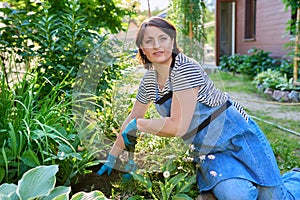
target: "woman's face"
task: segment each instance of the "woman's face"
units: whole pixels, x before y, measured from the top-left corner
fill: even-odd
[[[172,53],[174,41],[171,37],[160,29],[156,27],[152,26],[150,26],[145,29],[145,32],[144,37],[142,41],[141,48],[144,54],[145,54],[149,61],[151,61],[154,65],[157,64],[163,65],[170,66],[170,65],[172,61]]]

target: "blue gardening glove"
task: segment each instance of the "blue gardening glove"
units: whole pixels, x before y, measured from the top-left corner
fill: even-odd
[[[111,173],[117,158],[118,157],[112,156],[114,155],[109,154],[107,158],[106,162],[97,173],[97,174],[101,176],[102,175],[103,175],[106,171],[109,176]]]
[[[130,159],[129,161],[125,166],[125,170],[128,172],[132,172],[136,171],[137,167],[137,166],[134,161]],[[131,179],[132,177],[133,176],[129,173],[127,173],[122,176],[123,180],[123,181],[127,181]]]
[[[124,142],[125,145],[128,149],[130,146],[131,145],[135,145],[136,141],[136,137],[137,127],[136,120],[135,118],[131,120],[127,125],[122,133],[122,135]]]

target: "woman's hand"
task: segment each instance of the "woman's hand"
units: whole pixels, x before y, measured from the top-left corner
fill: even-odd
[[[136,138],[137,136],[136,137],[137,129],[137,125],[136,120],[135,118],[131,120],[127,125],[122,133],[122,138],[123,136],[124,143],[127,148],[130,148],[128,147],[134,143],[134,142],[129,140],[130,137],[132,137]]]
[[[97,174],[101,176],[102,175],[107,172],[108,175],[110,175],[114,166],[114,165],[116,161],[116,157],[110,154],[109,154],[107,158],[106,162],[97,173]]]

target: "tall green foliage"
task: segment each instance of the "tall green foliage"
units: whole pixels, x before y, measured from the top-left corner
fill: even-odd
[[[122,21],[125,15],[129,15],[133,13],[129,8],[120,7],[122,0],[114,0],[110,1],[104,0],[77,0],[77,2],[81,8],[76,14],[86,17],[87,28],[95,30],[98,32],[100,29],[105,30],[110,30],[113,34],[123,29],[122,25]],[[75,3],[73,0],[42,0],[38,1],[26,0],[18,1],[20,0],[6,0],[7,4],[11,6],[15,10],[22,10],[26,12],[26,13],[31,12],[37,13],[43,10],[45,4],[49,4],[49,14],[55,14],[63,12],[65,4]]]
[[[285,5],[285,9],[289,9],[290,8],[293,15],[296,15],[298,7],[299,9],[300,7],[300,1],[298,0],[282,0],[282,1]],[[294,36],[296,33],[296,21],[294,20],[290,20],[287,24],[287,28]],[[299,28],[299,25],[298,26]]]
[[[297,22],[295,19],[291,19],[287,22],[286,26],[286,30],[291,34],[295,36],[297,34],[299,34],[300,21]],[[292,15],[296,16],[297,12],[297,9],[300,8],[300,1],[298,0],[282,0],[282,1],[285,5],[286,10],[289,9],[291,9]],[[294,46],[295,48],[295,42],[293,41],[289,42],[285,45],[290,50],[289,54],[291,57],[298,56],[299,58],[299,55],[295,55]],[[298,31],[297,29],[298,26]]]
[[[31,39],[41,47],[37,51],[41,61],[41,63],[37,70],[45,77],[55,84],[59,83],[69,73],[71,82],[76,76],[78,69],[88,53],[97,45],[101,42],[102,38],[99,34],[86,30],[86,17],[77,13],[81,8],[78,1],[73,1],[70,3],[66,3],[61,13],[50,14],[50,8],[45,8],[42,13],[37,13],[34,23],[33,32],[30,39]]]
[[[1,145],[0,162],[0,183],[2,181],[15,183],[22,176],[24,172],[32,168],[40,165],[59,164],[61,169],[58,175],[59,183],[68,185],[73,177],[84,170],[91,163],[92,155],[88,154],[84,151],[78,153],[77,149],[80,144],[79,138],[75,129],[71,111],[69,108],[72,102],[71,96],[66,93],[62,94],[60,86],[54,86],[50,92],[44,97],[40,97],[41,88],[37,84],[37,76],[26,74],[19,83],[9,88],[1,75],[0,90],[1,88],[0,99],[0,110],[2,114],[0,121],[0,141]]]
[[[206,6],[203,0],[173,0],[171,4],[171,12],[169,12],[169,19],[173,20],[182,35],[179,36],[179,44],[183,49],[185,53],[199,61],[201,61],[203,53],[203,44],[205,40],[204,23],[205,14],[206,10]]]
[[[46,78],[54,85],[60,83],[68,73],[70,78],[67,81],[73,82],[80,66],[88,54],[102,43],[105,37],[104,35],[110,32],[116,32],[122,28],[121,18],[129,11],[118,9],[112,1],[97,1],[93,2],[81,0],[67,1],[42,1],[42,3],[37,4],[30,1],[17,1],[12,8],[8,7],[1,10],[6,15],[0,18],[5,25],[0,31],[1,36],[0,43],[2,52],[15,53],[20,56],[18,61],[29,63],[36,57],[40,63],[34,71],[40,74],[40,79]],[[48,84],[48,88],[44,88],[46,95],[50,90],[52,85]],[[67,86],[63,90],[71,90]],[[30,5],[27,9],[26,5]],[[91,10],[95,11],[92,14]],[[2,58],[3,62],[6,59]],[[24,10],[18,9],[23,8]]]
[[[68,185],[76,174],[84,171],[87,166],[93,164],[92,160],[93,156],[92,152],[82,151],[78,152],[78,148],[81,144],[80,137],[73,111],[74,101],[71,95],[74,91],[74,85],[82,76],[96,84],[96,89],[90,96],[97,94],[101,97],[97,99],[93,112],[98,111],[96,115],[99,124],[112,124],[114,119],[110,116],[104,117],[98,116],[104,114],[108,115],[112,113],[104,105],[110,105],[113,82],[122,76],[121,72],[127,65],[118,63],[123,60],[120,55],[112,55],[115,48],[106,35],[95,31],[101,27],[94,25],[93,30],[85,13],[84,1],[76,0],[72,1],[64,1],[62,8],[55,10],[52,1],[44,1],[40,4],[35,4],[30,1],[15,1],[16,7],[0,9],[5,14],[0,20],[6,25],[0,28],[1,67],[0,98],[0,110],[2,114],[0,121],[0,142],[1,146],[0,161],[0,181],[11,182],[16,182],[24,172],[33,167],[43,164],[59,164],[60,168],[58,179],[60,183]],[[22,79],[15,80],[19,84],[10,85],[6,73],[22,63],[26,73]],[[30,4],[35,12],[28,12],[26,2]],[[11,63],[7,64],[7,54],[12,56]],[[99,21],[98,25],[110,17],[109,15],[104,19]],[[20,4],[24,7],[24,11],[20,9]],[[87,99],[75,99],[82,102]],[[112,10],[110,15],[114,15]]]

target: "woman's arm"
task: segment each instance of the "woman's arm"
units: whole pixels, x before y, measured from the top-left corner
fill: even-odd
[[[145,119],[141,118],[137,119],[137,126],[139,131],[155,134],[166,137],[176,137],[174,136],[180,137],[184,135],[187,131],[190,125],[193,115],[197,101],[198,92],[200,87],[193,88],[176,92],[173,92],[171,110],[171,116],[159,119]]]
[[[118,156],[125,148],[124,141],[121,134],[128,123],[134,118],[143,118],[150,104],[143,104],[136,100],[135,102],[132,110],[126,119],[123,123],[120,130],[119,135],[118,133],[117,138],[110,152],[111,155]]]

